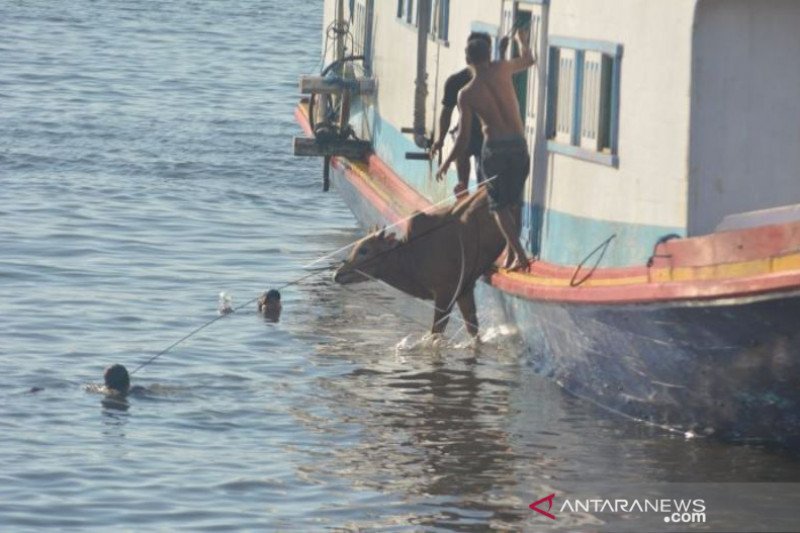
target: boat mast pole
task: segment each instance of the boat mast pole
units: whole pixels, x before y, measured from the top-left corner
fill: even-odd
[[[346,46],[346,37],[349,33],[349,29],[344,17],[344,0],[338,0],[337,4],[336,23],[336,34],[337,38],[336,45],[337,74],[340,78],[344,78],[346,71],[344,61]],[[348,130],[349,123],[350,103],[350,94],[349,90],[344,90],[340,96],[339,127],[340,135],[345,135]]]
[[[429,141],[426,134],[426,100],[428,92],[427,85],[427,47],[431,16],[430,4],[432,0],[418,0],[418,16],[417,63],[415,85],[413,131],[415,144],[419,147],[427,150],[429,146]]]
[[[336,13],[336,24],[335,28],[336,42],[336,56],[335,60],[337,61],[336,74],[342,76],[344,71],[342,59],[343,59],[345,50],[345,39],[346,33],[344,17],[344,0],[337,0]]]

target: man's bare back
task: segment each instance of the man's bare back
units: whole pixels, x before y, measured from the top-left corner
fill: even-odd
[[[517,39],[521,52],[520,56],[509,60],[487,61],[471,65],[474,74],[472,80],[459,92],[458,105],[461,116],[459,134],[450,157],[445,160],[437,175],[437,180],[441,178],[457,155],[465,150],[471,125],[473,120],[481,120],[483,133],[486,141],[502,139],[513,136],[523,136],[524,129],[512,77],[514,73],[527,69],[536,62],[529,44],[529,31],[520,29],[517,33]]]
[[[515,91],[512,81],[512,63],[508,61],[498,61],[476,68],[476,76],[462,89],[459,95],[459,106],[462,114],[471,113],[481,120],[483,133],[486,140],[500,139],[515,135],[522,135],[524,130],[520,114]]]

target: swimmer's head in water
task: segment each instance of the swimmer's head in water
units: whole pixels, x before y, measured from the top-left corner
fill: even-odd
[[[130,377],[126,368],[122,365],[118,364],[114,364],[106,369],[104,373],[104,380],[106,388],[125,394],[130,390]]]
[[[258,311],[271,321],[277,322],[280,317],[282,307],[281,302],[281,296],[278,290],[272,289],[265,292],[258,298]]]

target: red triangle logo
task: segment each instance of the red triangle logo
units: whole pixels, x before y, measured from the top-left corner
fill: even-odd
[[[553,500],[555,496],[555,493],[549,495],[530,504],[529,508],[553,520],[557,519],[554,515],[549,512],[552,508],[553,504]],[[537,507],[544,502],[548,502],[548,507],[547,511],[546,511]]]

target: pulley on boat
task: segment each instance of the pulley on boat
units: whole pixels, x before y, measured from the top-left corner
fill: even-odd
[[[353,98],[375,93],[375,81],[370,78],[355,76],[354,63],[365,60],[363,55],[348,54],[348,50],[354,49],[353,37],[349,29],[349,22],[345,20],[343,0],[337,2],[337,14],[336,19],[327,30],[325,47],[326,51],[331,40],[335,43],[335,59],[323,68],[319,76],[302,76],[300,82],[300,90],[302,94],[309,95],[302,100],[313,137],[295,137],[294,142],[294,155],[324,157],[323,191],[329,190],[329,175],[331,158],[339,156],[354,160],[363,159],[372,148],[370,142],[358,139],[350,123],[350,109]]]

